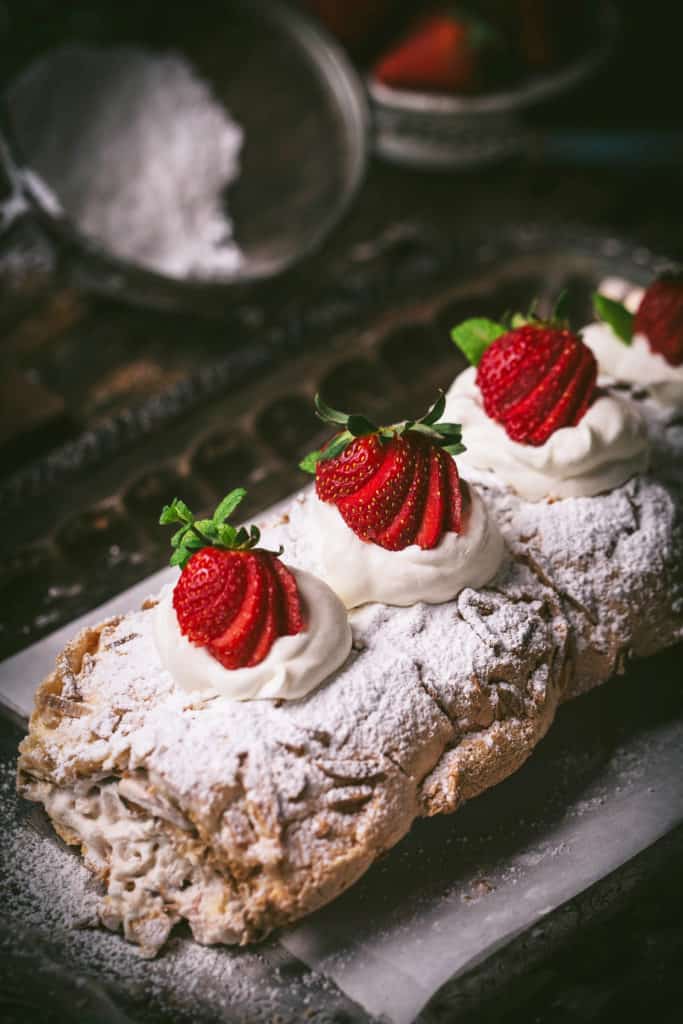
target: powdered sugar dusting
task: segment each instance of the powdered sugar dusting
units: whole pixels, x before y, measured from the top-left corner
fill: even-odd
[[[74,787],[80,777],[135,775],[190,822],[198,835],[193,854],[225,865],[229,875],[221,884],[220,930],[210,916],[190,922],[203,941],[226,941],[227,934],[250,939],[325,902],[360,875],[378,854],[404,835],[416,815],[448,811],[518,768],[548,728],[560,699],[605,680],[632,654],[646,654],[683,636],[680,543],[676,487],[655,476],[638,478],[607,495],[531,505],[487,481],[484,490],[512,553],[488,588],[463,591],[455,602],[399,608],[375,605],[352,612],[353,649],[345,665],[305,699],[293,702],[230,702],[221,697],[197,702],[175,689],[155,650],[150,609],[132,614],[94,634],[61,662],[62,694],[42,694],[45,705],[21,756],[21,776],[27,794],[43,800],[40,778]],[[284,544],[286,562],[315,572],[308,540],[305,493],[264,528],[264,545]],[[648,414],[656,438],[667,428],[654,412]],[[50,700],[57,700],[59,716],[49,721]]]

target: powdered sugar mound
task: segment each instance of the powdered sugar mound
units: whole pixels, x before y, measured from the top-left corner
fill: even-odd
[[[231,276],[240,268],[241,258],[222,199],[223,190],[236,178],[243,133],[181,55],[155,55],[129,46],[109,50],[70,45],[54,51],[34,62],[9,88],[6,99],[13,128],[26,160],[57,198],[64,211],[85,235],[92,237],[117,256],[172,276]]]

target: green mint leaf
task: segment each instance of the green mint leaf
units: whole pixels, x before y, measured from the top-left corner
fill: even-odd
[[[567,323],[569,319],[569,289],[564,289],[558,297],[555,303],[551,319],[554,323]]]
[[[194,517],[188,506],[181,499],[175,499],[173,503],[180,521],[190,524],[194,521]]]
[[[326,423],[346,427],[350,417],[345,413],[334,409],[326,404],[319,394],[315,394],[314,403],[318,417]]]
[[[231,525],[226,523],[222,523],[217,526],[218,537],[221,544],[227,548],[231,548],[234,544],[237,534],[237,529]]]
[[[471,318],[451,330],[451,338],[461,350],[472,365],[477,366],[484,353],[491,343],[507,332],[506,328],[499,323],[483,318]]]
[[[183,568],[191,556],[191,553],[185,547],[181,546],[174,551],[169,562],[171,566],[176,566]]]
[[[595,312],[599,319],[609,325],[620,340],[626,345],[630,345],[632,341],[634,328],[634,315],[628,311],[623,304],[597,292],[593,296],[593,304]]]
[[[195,520],[194,526],[206,540],[213,542],[218,539],[218,530],[216,525],[212,519]]]
[[[325,449],[316,450],[308,454],[299,464],[299,468],[308,473],[314,474],[318,463],[332,459],[343,452],[353,439],[353,436],[350,431],[344,431],[331,441]]]
[[[213,515],[213,522],[217,525],[223,523],[230,517],[246,495],[247,491],[243,488],[236,488],[223,498],[217,507]]]
[[[347,430],[355,437],[360,437],[373,433],[377,430],[377,426],[364,416],[356,414],[352,414],[348,417],[347,424]]]
[[[181,545],[185,536],[189,528],[191,527],[187,524],[185,524],[173,535],[170,542],[172,547],[175,548]]]
[[[428,411],[418,422],[427,425],[431,425],[435,424],[439,421],[445,410],[446,402],[444,393],[441,391],[438,398],[433,404]]]
[[[188,507],[180,499],[174,498],[170,504],[163,507],[159,521],[160,525],[166,525],[179,522],[191,523],[193,520],[193,516]]]
[[[329,445],[321,452],[320,457],[318,461],[328,461],[336,457],[346,449],[353,439],[353,435],[348,431],[344,431],[331,441]]]
[[[317,464],[320,460],[323,454],[322,450],[316,450],[307,454],[299,463],[299,468],[303,471],[311,474],[315,474]]]
[[[193,552],[201,549],[206,546],[206,541],[189,530],[181,547]]]
[[[519,313],[515,313],[510,319],[510,325],[512,329],[514,329],[525,326],[533,322],[534,321],[524,314]]]

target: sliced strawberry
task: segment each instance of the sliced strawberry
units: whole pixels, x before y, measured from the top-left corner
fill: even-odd
[[[568,421],[565,411],[567,405],[566,392],[574,380],[581,360],[581,350],[569,342],[554,353],[554,358],[537,382],[522,399],[505,413],[506,429],[512,440],[542,437],[545,441],[553,429],[546,432],[542,427],[545,421],[550,418],[559,426]],[[544,441],[532,440],[531,443],[540,444]]]
[[[293,635],[304,629],[304,615],[300,593],[293,573],[275,556],[272,561],[273,568],[278,578],[282,604],[282,633],[286,635]]]
[[[320,450],[310,453],[300,464],[305,471],[315,473],[317,497],[336,506],[346,525],[362,540],[395,552],[418,542],[423,548],[436,546],[444,532],[461,528],[461,498],[456,467],[448,468],[452,455],[462,451],[460,425],[440,420],[447,404],[442,393],[421,418],[378,427],[362,414],[349,415],[326,405],[319,395],[315,399],[318,416],[335,428],[344,427],[343,434],[336,433],[338,456],[325,461]]]
[[[354,493],[378,470],[384,459],[385,453],[379,438],[375,433],[355,440],[336,458],[318,462],[316,473],[316,492],[322,501],[336,501],[341,498]]]
[[[455,461],[451,458],[447,458],[448,496],[448,504],[446,512],[447,529],[458,534],[462,531],[463,519],[463,504],[462,487]]]
[[[246,559],[247,584],[243,602],[237,614],[224,632],[209,643],[210,652],[227,668],[232,669],[246,665],[257,642],[266,607],[267,581],[261,560],[257,554],[251,552],[242,556]]]
[[[429,474],[429,455],[427,446],[416,441],[412,443],[414,448],[414,459],[413,476],[405,498],[397,514],[387,528],[376,536],[375,543],[389,550],[401,550],[415,541],[427,494],[427,482]]]
[[[227,522],[247,492],[242,488],[236,488],[224,497],[217,507],[211,519],[197,519],[183,501],[176,498],[161,511],[160,525],[180,525],[171,541],[174,552],[170,564],[180,566],[182,571],[173,593],[173,605],[181,633],[193,644],[205,647],[227,670],[254,666],[265,658],[279,636],[298,633],[305,627],[296,578],[280,561],[278,554],[256,548],[260,538],[259,528],[228,528]],[[193,553],[198,541],[207,545]]]
[[[534,431],[531,436],[531,443],[536,445],[543,444],[557,428],[576,425],[585,412],[592,394],[596,376],[596,368],[593,362],[582,354],[579,360],[579,365],[573,370],[571,379],[567,382],[564,392],[544,420]]]
[[[208,546],[196,552],[188,562],[174,590],[173,603],[181,630],[194,644],[205,644],[223,632],[236,613],[242,603],[246,586],[246,573],[243,560],[232,552]]]
[[[577,424],[594,398],[597,375],[597,364],[594,356],[581,339],[567,329],[538,321],[532,321],[497,337],[484,352],[478,364],[477,380],[486,413],[503,426],[511,439],[521,444],[542,445],[556,429]]]
[[[447,498],[448,476],[447,461],[449,457],[440,450],[435,448],[430,453],[429,475],[427,489],[427,496],[419,529],[416,538],[416,542],[422,549],[430,549],[437,546],[444,531],[447,508]]]
[[[405,444],[402,438],[394,438],[385,445],[384,459],[379,469],[357,492],[338,501],[337,506],[343,518],[353,531],[364,540],[373,540],[388,527],[400,509],[411,483],[415,456],[412,446]]]
[[[581,419],[587,410],[596,392],[596,385],[598,368],[592,353],[588,351],[582,353],[581,363],[576,375],[575,392],[572,405],[568,411],[571,425],[576,425]]]
[[[276,560],[268,554],[264,553],[262,566],[264,570],[265,582],[265,595],[263,615],[256,637],[256,642],[251,653],[245,662],[246,668],[258,664],[267,656],[274,642],[281,633],[281,606],[279,582],[271,563]]]

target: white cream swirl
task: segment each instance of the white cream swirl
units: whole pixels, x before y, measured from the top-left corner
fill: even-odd
[[[370,602],[407,606],[421,601],[436,604],[450,600],[466,587],[478,587],[490,582],[503,560],[504,546],[501,534],[478,493],[470,487],[470,504],[461,533],[447,532],[434,549],[422,549],[417,545],[410,545],[401,550],[391,551],[360,538],[348,527],[335,505],[321,501],[314,493],[309,499],[309,516],[310,534],[315,540],[322,575],[349,609]]]
[[[169,671],[177,685],[188,692],[215,693],[234,700],[267,699],[295,700],[306,695],[343,664],[350,652],[352,638],[346,610],[337,596],[324,581],[309,573],[289,567],[296,579],[307,619],[306,628],[297,634],[278,637],[266,657],[256,666],[228,670],[204,648],[193,644],[181,633],[172,601],[173,586],[165,587],[155,611],[154,632],[156,645],[163,665]]]
[[[652,396],[663,405],[683,409],[683,366],[673,366],[660,354],[652,351],[646,336],[635,333],[630,344],[622,342],[607,323],[592,323],[581,331],[582,339],[592,350],[598,362],[601,372],[614,380],[647,389]],[[619,278],[607,278],[600,285],[599,292],[614,300],[621,302],[632,312],[637,311],[645,291]]]
[[[676,408],[683,408],[683,366],[672,366],[658,353],[652,352],[645,336],[638,334],[634,335],[630,344],[626,344],[617,337],[610,326],[604,323],[594,323],[583,329],[581,335],[584,341],[593,351],[602,373],[616,381],[627,383],[645,389],[661,404]]]
[[[594,401],[576,426],[557,429],[541,446],[521,444],[512,440],[501,425],[487,415],[476,379],[476,368],[470,367],[456,378],[448,392],[444,419],[461,423],[466,451],[457,458],[461,464],[493,472],[522,497],[533,501],[549,498],[587,496],[613,489],[648,467],[649,446],[645,421],[634,404],[610,394],[603,395]]]

